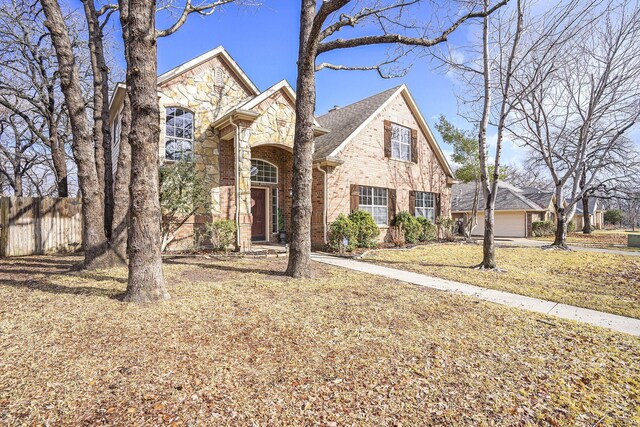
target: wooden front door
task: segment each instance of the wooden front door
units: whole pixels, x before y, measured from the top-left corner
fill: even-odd
[[[266,240],[266,189],[256,188],[251,188],[251,201],[252,205],[251,209],[252,217],[252,241],[262,241]]]

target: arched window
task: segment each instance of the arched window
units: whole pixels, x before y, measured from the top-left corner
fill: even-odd
[[[194,124],[193,113],[185,109],[174,107],[167,107],[166,112],[165,160],[188,160],[192,159],[193,151],[193,132]]]
[[[263,160],[255,159],[251,159],[251,182],[262,183],[277,184],[278,180],[278,170],[276,166]]]

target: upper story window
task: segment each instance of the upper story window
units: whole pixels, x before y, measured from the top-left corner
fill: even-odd
[[[366,211],[371,214],[376,224],[381,225],[388,225],[388,192],[386,188],[359,186],[359,210]]]
[[[436,198],[434,193],[426,192],[415,192],[415,216],[419,217],[423,217],[431,221],[431,222],[435,222],[435,202]]]
[[[263,160],[255,159],[251,159],[251,182],[261,183],[278,184],[278,170],[276,166]]]
[[[391,126],[391,157],[397,159],[408,161],[411,161],[412,134],[411,129],[394,123]]]
[[[193,132],[194,122],[193,113],[187,110],[175,107],[168,107],[166,111],[165,146],[165,159],[170,160],[191,160],[193,153]]]

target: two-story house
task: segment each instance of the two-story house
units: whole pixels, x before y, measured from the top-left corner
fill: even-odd
[[[161,114],[161,137],[158,148],[161,162],[194,161],[210,194],[211,211],[197,216],[181,230],[174,247],[190,240],[195,230],[207,221],[223,218],[234,220],[238,226],[236,245],[241,250],[250,250],[252,243],[276,241],[278,232],[278,210],[283,213],[286,232],[290,226],[292,166],[295,114],[295,92],[285,80],[261,92],[225,50],[219,47],[158,76],[158,96]],[[439,216],[449,216],[453,173],[406,85],[401,85],[341,108],[337,107],[316,119],[313,170],[312,244],[319,248],[326,242],[329,223],[340,214],[359,209],[371,212],[384,238],[396,212],[407,210],[434,220]],[[114,130],[113,146],[114,166],[119,152],[118,129],[125,91],[124,85],[118,85],[111,100],[110,122]]]

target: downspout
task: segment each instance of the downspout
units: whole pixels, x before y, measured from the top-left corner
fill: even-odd
[[[239,157],[239,138],[240,134],[239,127],[233,120],[232,114],[229,119],[230,124],[234,127],[235,131],[234,136],[234,147],[235,157],[234,161],[235,173],[235,212],[236,234],[236,248],[239,252],[240,248],[241,233],[239,220],[240,218],[240,189],[239,182],[240,178]]]
[[[324,244],[327,244],[327,215],[328,209],[327,204],[328,200],[327,189],[327,172],[320,167],[320,163],[316,165],[317,170],[323,173],[323,195],[324,199],[323,206],[323,240]]]

